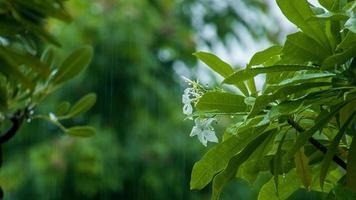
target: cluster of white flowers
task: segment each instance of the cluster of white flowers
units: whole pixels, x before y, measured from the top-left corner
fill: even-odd
[[[199,117],[195,118],[195,127],[194,125],[190,134],[191,137],[196,136],[197,136],[200,142],[205,146],[207,146],[208,141],[217,143],[218,142],[218,138],[216,137],[215,132],[212,126],[212,122],[216,121],[216,119],[212,117]],[[185,89],[183,94],[182,97],[183,109],[183,113],[189,117],[187,118],[193,120],[193,104],[198,101],[201,96],[202,96],[204,92],[203,91],[204,89],[196,82],[194,82],[188,79],[183,77],[185,80],[191,87]]]
[[[213,118],[205,118],[197,117],[195,120],[195,127],[194,125],[190,134],[191,137],[196,136],[197,136],[200,142],[205,146],[207,146],[207,143],[208,141],[218,143],[218,139],[215,134],[215,132],[211,124],[213,122],[217,119]]]
[[[190,115],[193,113],[193,109],[192,105],[193,101],[196,101],[200,96],[199,92],[195,89],[193,88],[186,88],[182,96],[182,103],[184,104],[183,107],[183,112],[184,114],[189,116]]]

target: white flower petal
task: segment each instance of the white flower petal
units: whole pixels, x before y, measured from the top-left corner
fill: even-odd
[[[190,104],[191,102],[191,100],[188,95],[184,94],[182,96],[182,103],[185,104]]]
[[[207,141],[218,143],[218,139],[217,136],[216,136],[214,131],[210,130],[204,130],[202,133],[205,137]]]
[[[193,111],[193,109],[191,105],[192,104],[184,104],[183,109],[183,113],[186,115],[191,115]]]
[[[194,126],[191,131],[190,136],[191,137],[196,136],[194,135],[199,135],[200,134],[202,130],[195,126]]]
[[[200,134],[202,133],[198,134],[198,138],[201,143],[205,146],[207,146],[207,141],[206,137],[202,134]]]

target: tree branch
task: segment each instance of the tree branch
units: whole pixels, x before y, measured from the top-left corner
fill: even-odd
[[[0,135],[0,145],[3,144],[12,138],[16,133],[20,127],[25,117],[25,112],[23,111],[19,111],[15,113],[13,117],[10,118],[10,120],[12,123],[12,125],[9,130],[8,130],[4,133]]]
[[[328,149],[318,141],[312,137],[310,137],[308,141],[316,148],[320,151],[326,154],[326,153]],[[288,124],[289,124],[300,133],[302,133],[306,130],[302,127],[296,122],[293,119],[289,118],[288,120]],[[333,155],[333,161],[339,165],[341,167],[346,170],[347,164],[339,157],[335,155],[334,157]]]

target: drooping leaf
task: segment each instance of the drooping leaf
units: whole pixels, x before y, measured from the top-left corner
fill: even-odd
[[[304,154],[304,150],[303,149],[299,149],[301,150],[297,151],[294,157],[296,168],[297,175],[298,175],[305,188],[308,190],[310,190],[312,180],[312,176],[310,170],[308,157]]]
[[[276,135],[271,132],[267,138],[259,145],[255,148],[255,150],[249,157],[241,166],[238,171],[238,175],[237,176],[242,178],[247,181],[252,185],[256,180],[260,171],[263,170],[262,165],[264,158],[269,152],[272,148],[275,136]]]
[[[354,136],[353,139],[351,143],[349,153],[348,151],[347,163],[346,182],[346,186],[351,190],[354,192],[356,192],[356,153],[356,140]],[[355,132],[355,128],[353,126],[353,128]]]
[[[238,95],[226,92],[212,91],[204,94],[199,100],[196,105],[197,110],[212,111],[217,110],[217,111],[229,113],[240,112],[246,112],[247,110],[247,106],[244,102],[245,97]]]
[[[246,147],[247,144],[252,141],[264,132],[262,132],[265,128],[265,126],[262,127],[252,128],[237,133],[237,134],[230,137],[224,141],[218,144],[212,148],[202,157],[200,161],[196,162],[193,167],[190,184],[190,189],[201,189],[205,187],[212,179],[216,174],[225,168],[232,157]]]
[[[210,199],[215,200],[217,200],[218,199],[223,188],[230,180],[234,178],[236,173],[238,169],[256,150],[262,143],[273,136],[273,132],[276,130],[271,130],[259,136],[248,144],[242,151],[233,157],[231,159],[228,164],[226,168],[218,174],[215,177],[213,181],[212,198]]]
[[[83,47],[76,50],[69,55],[63,62],[59,67],[57,72],[54,77],[53,82],[55,84],[59,84],[72,78],[79,74],[82,71],[88,66],[92,57],[93,53],[93,51],[91,47]]]
[[[329,168],[332,161],[333,156],[336,154],[337,150],[337,148],[341,139],[344,134],[346,129],[350,124],[353,120],[356,115],[356,112],[353,112],[353,113],[343,125],[334,138],[328,148],[327,152],[324,157],[321,165],[320,174],[320,185],[322,189],[323,187],[325,178],[327,174]]]
[[[74,127],[73,127],[66,129],[66,133],[73,136],[82,137],[89,137],[95,135],[96,131],[93,127],[89,126],[76,126]]]

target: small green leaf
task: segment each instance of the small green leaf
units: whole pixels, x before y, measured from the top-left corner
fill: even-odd
[[[214,91],[211,91],[206,93],[201,97],[196,105],[197,110],[211,111],[216,110],[222,112],[230,113],[239,112],[246,112],[247,110],[247,106],[244,102],[245,97],[231,93]]]
[[[83,47],[76,50],[69,55],[58,68],[58,72],[55,75],[53,81],[54,84],[59,84],[72,78],[76,76],[88,66],[91,60],[93,53],[93,51],[91,47]]]
[[[351,190],[354,192],[356,192],[356,153],[356,140],[354,136],[350,146],[350,150],[349,150],[347,159],[346,180],[346,186]]]
[[[61,103],[60,103],[55,110],[55,112],[54,112],[56,116],[62,116],[66,114],[69,110],[70,106],[70,103],[66,101]]]
[[[82,137],[89,137],[95,135],[96,131],[93,127],[87,126],[75,126],[77,127],[72,127],[68,129],[66,129],[66,133],[73,136]]]
[[[95,104],[97,96],[93,93],[89,93],[83,97],[77,102],[75,103],[66,115],[67,116],[61,118],[69,118],[77,116],[85,112],[86,112]]]

